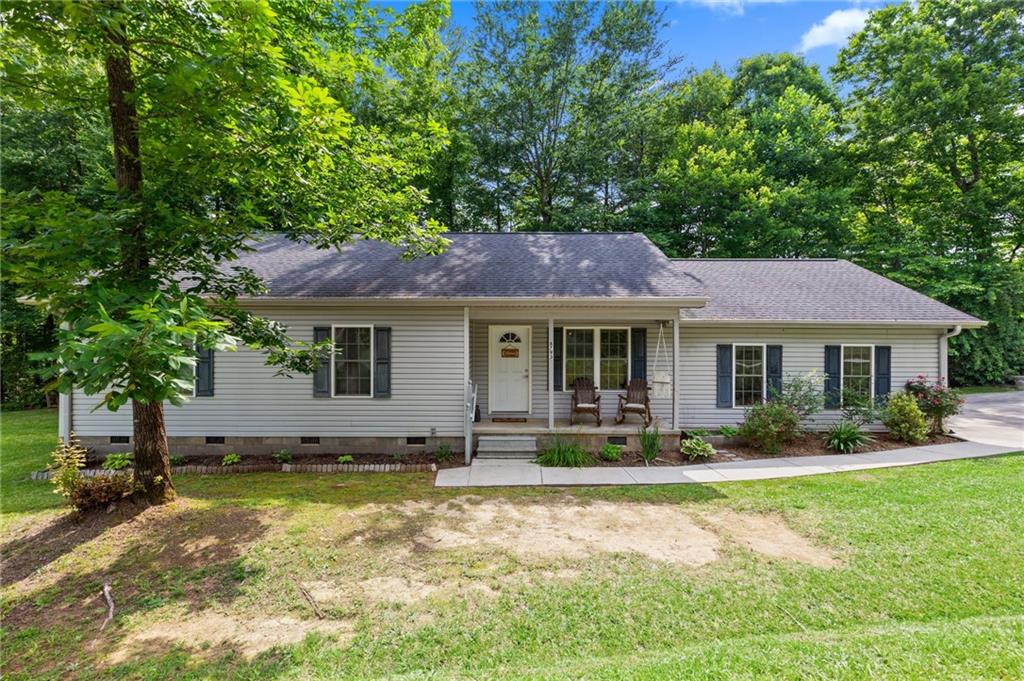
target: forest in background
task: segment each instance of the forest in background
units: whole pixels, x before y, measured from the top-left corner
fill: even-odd
[[[951,341],[951,379],[954,384],[994,383],[1024,372],[1024,7],[1020,2],[933,0],[878,8],[843,50],[829,75],[794,53],[753,55],[728,68],[688,71],[680,55],[667,54],[660,36],[667,26],[654,3],[510,2],[479,3],[471,31],[444,30],[431,57],[407,66],[402,92],[376,92],[344,102],[358,122],[388,138],[387,120],[425,110],[444,125],[428,132],[447,141],[423,156],[413,187],[427,198],[420,219],[458,231],[635,231],[645,233],[671,257],[842,257],[990,322],[985,329],[965,332]],[[81,196],[100,195],[111,181],[111,142],[102,109],[53,106],[43,92],[35,103],[4,100],[1,188],[8,197],[55,191]],[[27,354],[53,345],[53,324],[33,308],[15,304],[18,288],[5,279],[3,294],[3,404],[13,407],[43,403],[42,381],[29,370]]]

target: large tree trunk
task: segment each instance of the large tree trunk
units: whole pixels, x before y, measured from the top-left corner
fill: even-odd
[[[172,500],[175,494],[171,479],[167,439],[165,426],[163,404],[159,402],[144,404],[137,401],[132,401],[134,447],[133,451],[135,479],[140,488],[139,495],[154,503],[161,503]]]
[[[135,87],[128,42],[123,25],[112,21],[105,33],[108,48],[105,60],[109,109],[114,153],[116,186],[123,200],[134,203],[140,210],[136,218],[123,228],[121,239],[122,268],[127,281],[144,281],[149,267],[144,220],[141,210],[142,185],[143,181],[137,111],[133,95]],[[133,399],[134,472],[136,481],[140,488],[138,495],[154,503],[161,503],[175,498],[170,474],[169,455],[162,402],[156,401],[143,404]]]

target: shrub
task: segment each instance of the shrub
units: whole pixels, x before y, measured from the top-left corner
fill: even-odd
[[[345,454],[347,455],[340,455],[337,459],[337,464],[346,464],[353,463],[354,459],[351,455]]]
[[[66,499],[70,499],[77,485],[82,478],[80,471],[86,465],[87,451],[72,432],[67,442],[59,438],[57,446],[51,455],[52,461],[47,467],[51,474],[50,480],[55,492]]]
[[[894,437],[904,442],[915,444],[921,443],[927,438],[928,426],[926,419],[914,396],[909,393],[896,393],[890,396],[884,413],[883,422]]]
[[[107,470],[123,470],[132,467],[133,463],[132,453],[111,453],[105,459],[102,467]]]
[[[735,437],[739,432],[739,428],[735,426],[731,425],[722,425],[718,430],[718,434],[725,437]]]
[[[704,428],[699,428],[695,429],[687,430],[688,437],[693,438],[701,438],[710,436],[711,434],[709,430]]]
[[[871,398],[864,395],[847,395],[845,398],[845,403],[841,410],[842,420],[848,421],[860,427],[879,421],[882,418],[884,407],[873,402]]]
[[[293,456],[291,452],[287,449],[283,449],[277,451],[273,453],[273,457],[276,462],[282,464],[287,464],[293,462]]]
[[[694,460],[700,458],[707,458],[714,455],[715,450],[711,444],[704,440],[699,438],[689,438],[682,441],[680,449],[682,454],[690,460]]]
[[[221,465],[225,467],[235,465],[241,462],[241,456],[236,453],[228,453],[222,458]]]
[[[616,462],[621,460],[622,445],[607,443],[603,445],[599,456],[605,461],[612,462]]]
[[[120,472],[109,475],[105,475],[79,479],[69,497],[69,502],[79,511],[86,511],[107,506],[131,495],[135,489],[133,474],[129,472]]]
[[[650,465],[651,462],[655,460],[660,452],[661,438],[659,430],[657,425],[653,425],[650,429],[645,426],[641,426],[638,432],[639,439],[641,447],[641,455],[646,465]]]
[[[564,440],[557,434],[553,437],[552,445],[541,453],[534,462],[542,466],[553,467],[581,467],[593,464],[593,457],[579,445]]]
[[[843,419],[832,424],[824,436],[826,446],[835,451],[847,454],[851,453],[857,448],[874,441],[874,437],[861,430],[861,426],[854,422]]]
[[[185,465],[187,462],[187,458],[182,455],[169,455],[169,461],[170,465],[176,467]]]
[[[447,463],[454,460],[454,454],[451,448],[447,443],[443,443],[438,446],[434,456],[437,461],[443,463]]]
[[[407,454],[405,452],[399,451],[395,452],[391,455],[394,462],[400,464],[405,462],[407,458]]]
[[[930,384],[926,376],[920,375],[905,384],[905,391],[914,396],[920,409],[930,421],[932,434],[941,434],[945,432],[944,419],[959,412],[964,400],[960,392],[947,387],[941,380]]]
[[[796,414],[799,421],[803,421],[823,410],[825,405],[824,386],[825,375],[815,369],[805,374],[787,376],[783,381],[781,390],[771,389],[770,393],[771,401],[784,405]]]
[[[799,432],[799,416],[792,408],[780,402],[770,402],[755,405],[748,409],[744,421],[739,428],[739,434],[757,447],[770,454],[779,454],[783,445],[793,440]]]

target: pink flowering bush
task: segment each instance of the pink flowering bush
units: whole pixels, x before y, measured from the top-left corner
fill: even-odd
[[[907,382],[904,389],[915,398],[920,409],[931,422],[931,434],[941,434],[945,432],[944,420],[948,417],[958,413],[965,400],[959,392],[950,388],[942,381],[929,382],[926,376],[920,375]]]

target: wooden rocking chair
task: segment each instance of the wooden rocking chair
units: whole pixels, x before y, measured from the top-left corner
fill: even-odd
[[[600,402],[600,395],[596,390],[592,379],[586,378],[577,378],[573,383],[573,392],[571,400],[570,425],[575,425],[575,414],[590,414],[596,418],[597,426],[601,427]]]
[[[650,426],[652,421],[650,401],[647,381],[643,379],[630,379],[625,395],[619,395],[619,400],[617,414],[615,420],[616,424],[621,424],[628,413],[634,413],[641,416],[645,426]]]

